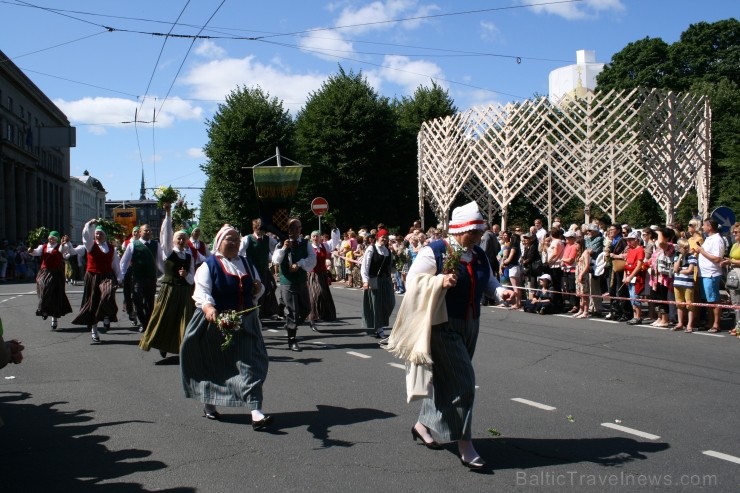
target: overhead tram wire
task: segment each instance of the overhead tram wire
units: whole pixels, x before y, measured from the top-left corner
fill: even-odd
[[[390,66],[372,62],[322,52],[321,50],[315,50],[301,47],[300,49],[294,45],[285,44],[273,41],[261,40],[262,42],[286,47],[330,56],[338,59],[351,61],[359,63],[378,67],[396,71],[429,78],[433,80],[447,82],[453,84],[494,93],[513,97],[519,99],[527,99],[526,97],[466,83],[451,80],[444,78],[431,76],[427,74],[423,74]]]
[[[509,10],[532,7],[561,4],[576,3],[584,0],[556,0],[554,1],[529,4],[525,4],[503,7],[499,7],[447,13],[433,14],[403,18],[369,22],[322,28],[316,28],[288,33],[268,35],[256,38],[263,41],[265,38],[274,37],[289,36],[307,33],[342,29],[403,22],[414,20],[422,20],[436,18],[456,16],[497,11]]]
[[[37,50],[19,55],[13,57],[9,57],[5,60],[0,61],[0,63],[5,63],[8,61],[14,60],[53,49],[59,47],[84,40],[93,37],[110,32],[111,31],[105,30],[75,39]]]
[[[190,45],[180,65],[166,94],[165,95],[159,110],[155,114],[155,121],[156,119],[156,114],[161,112],[164,105],[165,104],[174,85],[195,42],[198,37],[210,22],[213,18],[218,12],[224,4],[226,0],[222,0],[221,2],[211,15],[204,25],[202,27],[197,36],[193,37]]]
[[[139,108],[141,110],[145,101],[145,98],[148,96],[151,85],[165,47],[170,35],[174,29],[176,27],[177,23],[184,13],[190,2],[190,0],[187,0],[186,4],[185,4],[177,18],[171,25],[167,36],[165,36],[164,40],[161,47],[156,61],[153,68],[152,72]]]

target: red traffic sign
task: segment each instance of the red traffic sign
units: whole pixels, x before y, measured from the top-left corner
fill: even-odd
[[[324,215],[328,210],[328,203],[326,199],[322,197],[317,197],[311,201],[311,209],[314,214],[318,216]]]

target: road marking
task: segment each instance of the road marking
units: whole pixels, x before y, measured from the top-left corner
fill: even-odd
[[[721,459],[738,464],[740,464],[740,457],[738,457],[711,450],[701,452],[705,455]]]
[[[311,342],[304,341],[303,344],[306,345],[312,345],[322,349],[331,349],[335,348],[335,346],[318,341],[309,341]]]
[[[611,423],[602,423],[601,426],[624,432],[630,434],[635,435],[647,439],[652,440],[656,440],[660,438],[660,436],[655,435],[627,427]]]
[[[550,411],[558,409],[548,405],[525,399],[521,398],[513,398],[510,400],[517,402],[534,407],[545,410]]]
[[[406,369],[404,365],[397,363],[386,363],[389,365],[393,367],[398,368],[404,370]]]
[[[718,337],[725,337],[725,336],[720,334],[710,333],[702,331],[696,331],[696,330],[692,333],[705,336]]]
[[[619,322],[602,318],[596,317],[591,317],[589,320],[598,322],[603,323],[614,324],[618,324]]]
[[[348,351],[347,354],[348,354],[362,358],[367,359],[371,358],[371,356],[364,354],[352,351]]]
[[[273,333],[277,333],[282,332],[276,329],[267,329],[267,331]]]

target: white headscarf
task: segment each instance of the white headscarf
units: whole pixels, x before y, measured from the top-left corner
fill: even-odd
[[[218,252],[220,245],[224,238],[228,233],[234,231],[238,236],[238,232],[235,228],[228,224],[224,224],[224,225],[218,232],[214,240],[213,247],[213,252]]]

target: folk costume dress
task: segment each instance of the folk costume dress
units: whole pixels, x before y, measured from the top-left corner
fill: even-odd
[[[189,249],[181,250],[173,245],[173,236],[171,215],[167,213],[161,227],[160,239],[162,247],[162,256],[160,260],[160,269],[164,272],[159,293],[154,304],[154,308],[145,332],[139,344],[140,349],[147,351],[152,347],[164,353],[179,354],[181,344],[188,324],[192,318],[195,308],[193,299],[194,267],[194,261]],[[188,272],[187,276],[183,277],[178,274],[181,268]]]
[[[84,288],[80,312],[71,323],[78,325],[85,325],[91,328],[108,317],[108,322],[117,322],[118,309],[115,298],[115,290],[121,279],[119,258],[114,246],[106,240],[100,243],[96,242],[95,237],[96,227],[88,221],[83,229],[83,245],[74,248],[78,255],[87,254],[87,265],[84,280]]]
[[[37,293],[39,300],[36,315],[44,317],[50,316],[57,319],[73,311],[66,295],[65,288],[64,265],[62,247],[57,238],[56,244],[47,243],[39,246],[30,252],[32,256],[41,257],[41,266],[36,278]]]
[[[262,282],[265,287],[265,292],[258,302],[260,306],[259,310],[260,318],[265,319],[279,314],[280,312],[276,295],[277,285],[274,277],[270,271],[270,260],[271,254],[274,250],[277,243],[275,239],[265,234],[258,238],[254,233],[246,236],[242,239],[242,243],[240,254],[246,256],[251,263],[257,270]]]
[[[363,327],[370,329],[379,337],[385,337],[384,328],[389,327],[390,317],[395,307],[395,295],[391,278],[392,260],[391,254],[387,247],[376,244],[366,248],[362,261],[361,274],[363,283],[367,282],[370,288],[364,291],[362,318]]]
[[[261,409],[263,397],[262,387],[266,378],[268,369],[268,360],[257,309],[242,316],[241,330],[236,333],[230,346],[222,350],[223,338],[215,325],[207,321],[201,306],[207,303],[213,304],[220,313],[229,310],[239,311],[255,306],[256,301],[262,294],[264,287],[253,297],[251,293],[253,280],[260,280],[258,274],[245,257],[238,255],[232,259],[226,259],[221,253],[215,252],[195,272],[195,290],[193,296],[196,307],[195,313],[187,327],[180,351],[182,383],[186,397],[194,399],[206,404],[222,406],[245,406],[252,410]]]
[[[325,261],[331,257],[325,243],[320,243],[312,245],[316,255],[316,265],[312,271],[308,273],[308,283],[311,309],[308,319],[313,322],[317,320],[328,321],[332,321],[336,320],[336,310],[330,288],[330,276]]]

